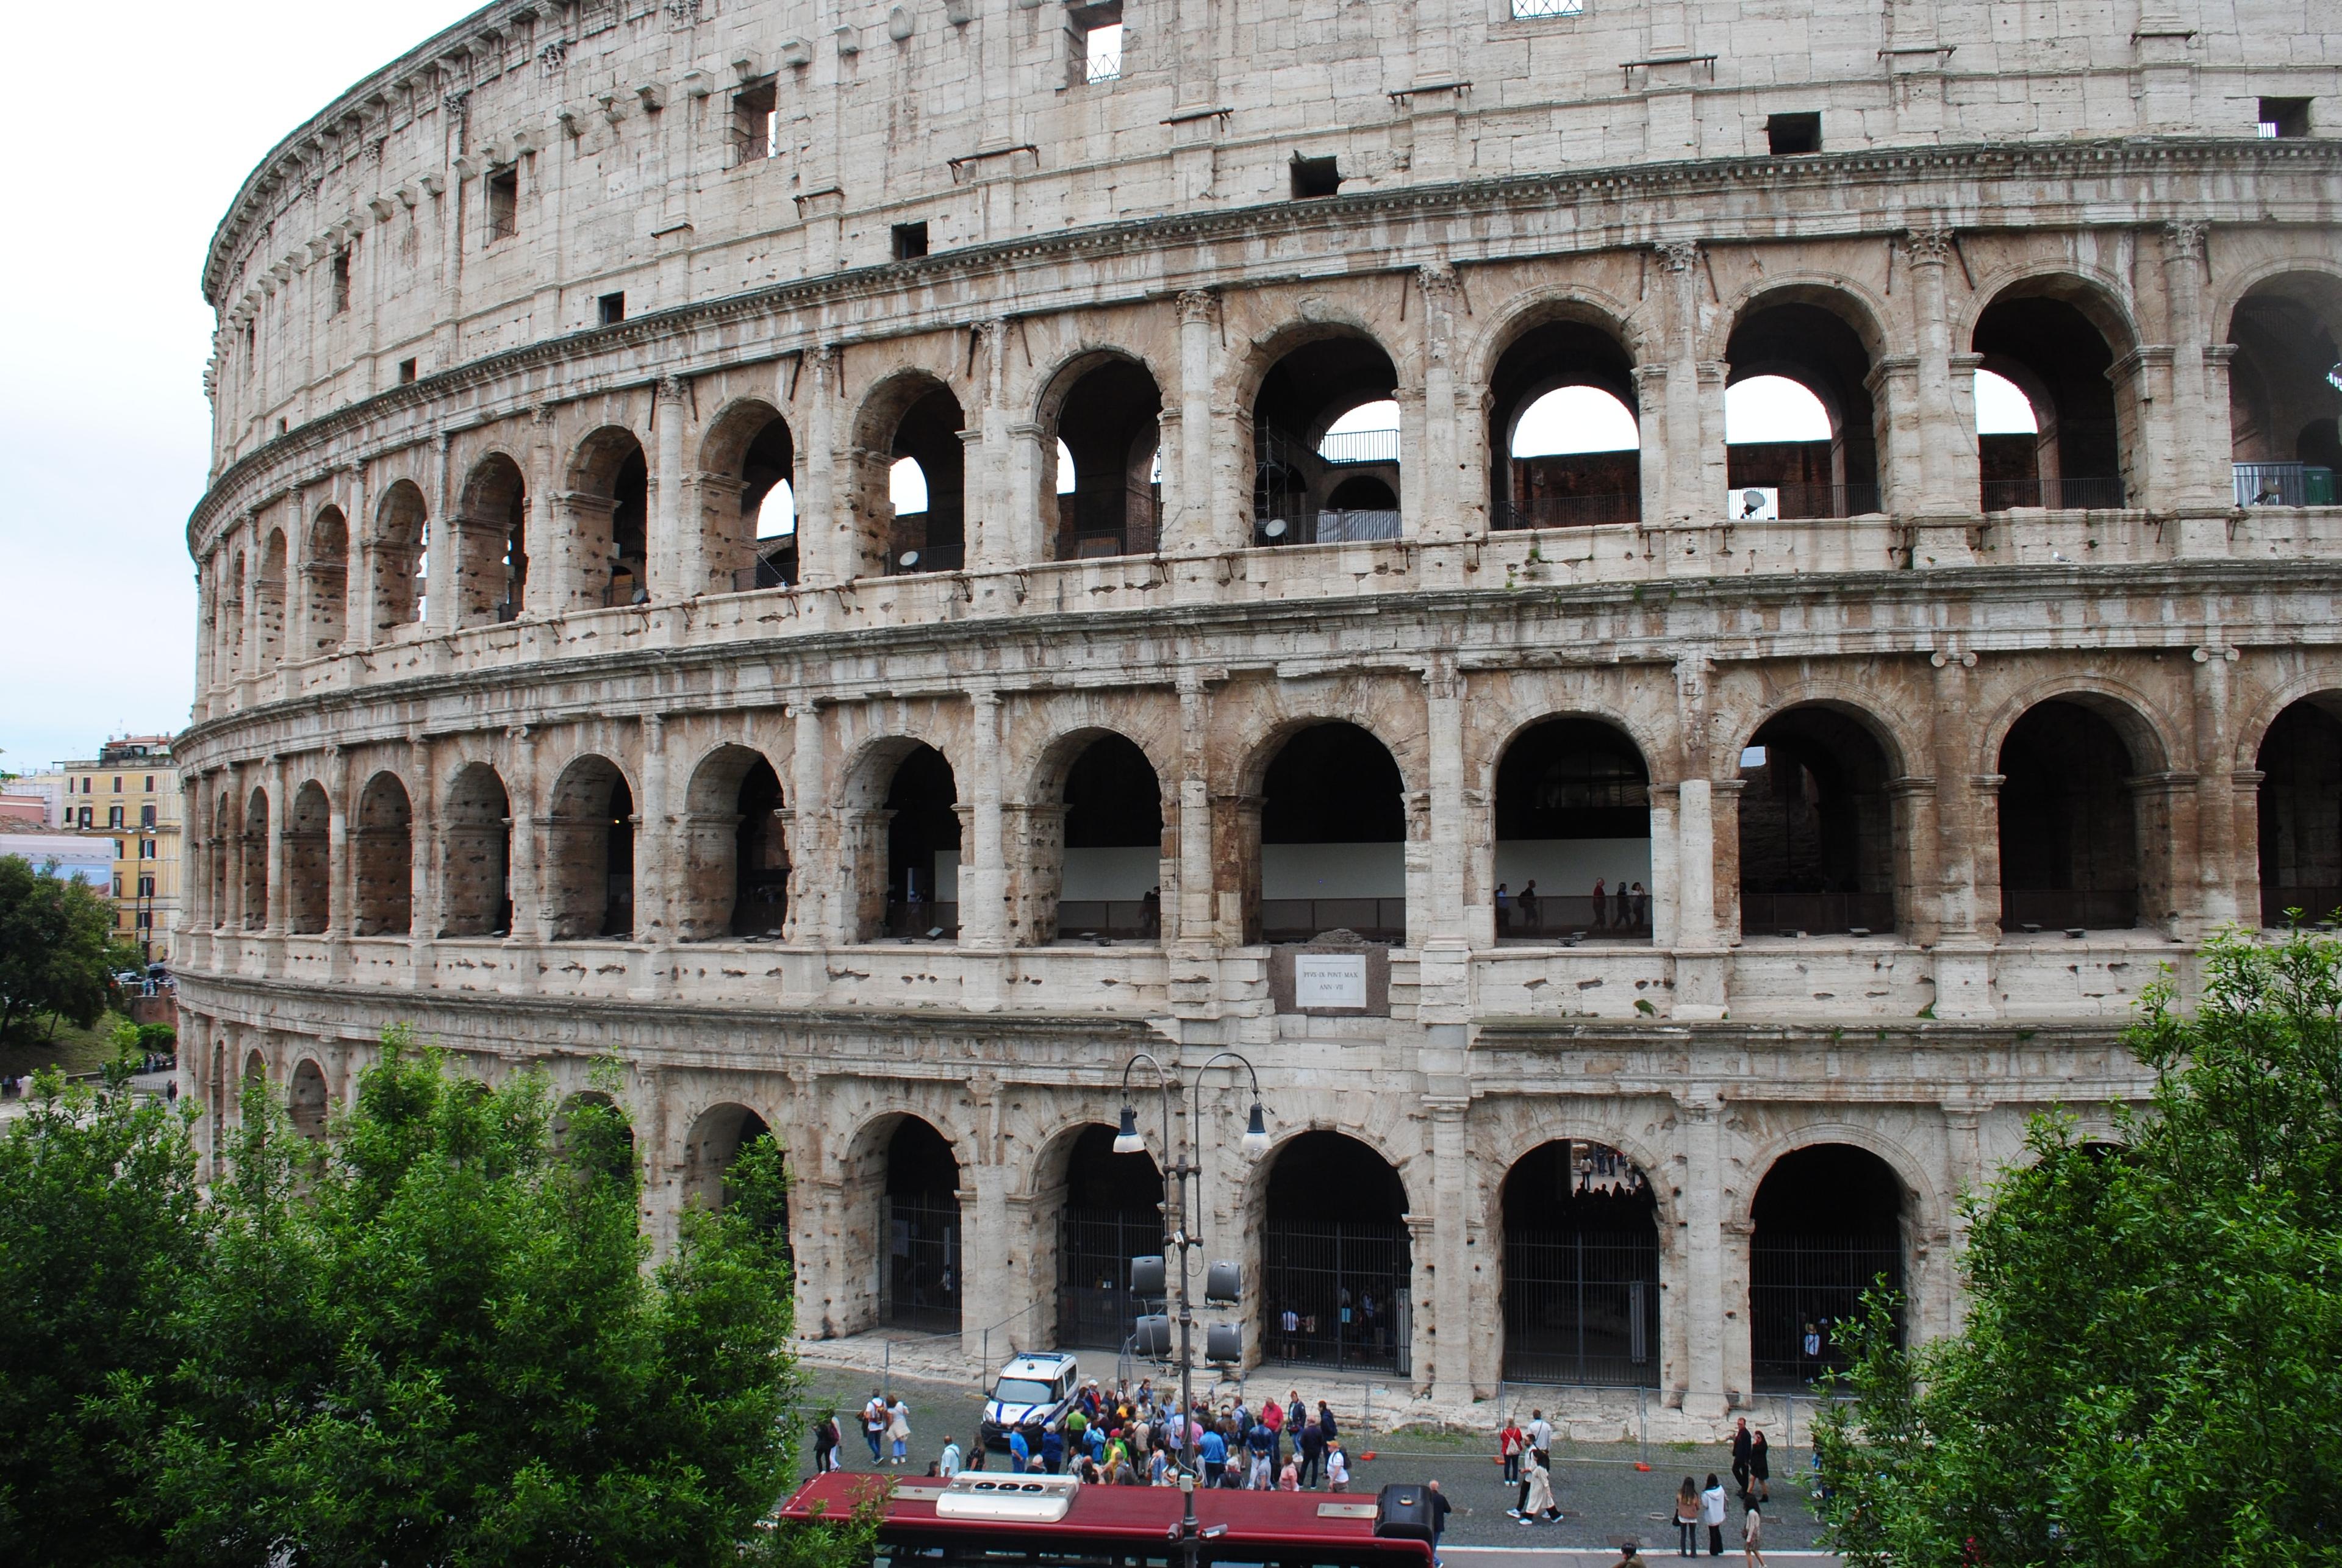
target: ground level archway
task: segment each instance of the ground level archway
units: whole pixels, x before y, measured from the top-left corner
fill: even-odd
[[[1906,1203],[1902,1181],[1882,1158],[1852,1144],[1819,1144],[1787,1153],[1767,1170],[1753,1202],[1749,1278],[1749,1327],[1753,1377],[1758,1391],[1797,1390],[1849,1363],[1852,1346],[1846,1328],[1862,1314],[1862,1295],[1880,1283],[1900,1293],[1905,1281],[1903,1227]]]
[[[1262,1350],[1265,1360],[1409,1373],[1412,1325],[1411,1251],[1406,1190],[1396,1170],[1368,1145],[1336,1132],[1314,1131],[1300,1134],[1279,1150],[1267,1176],[1261,1255]]]
[[[1129,1293],[1129,1261],[1134,1257],[1163,1254],[1166,1231],[1164,1179],[1148,1154],[1117,1154],[1113,1150],[1116,1128],[1094,1124],[1073,1134],[1066,1158],[1064,1196],[1057,1223],[1057,1343],[1064,1347],[1119,1349],[1129,1336],[1140,1307]]]
[[[882,1209],[882,1251],[880,1260],[880,1321],[936,1333],[959,1331],[964,1273],[962,1256],[958,1164],[950,1145],[931,1124],[912,1115],[898,1122],[887,1142]]]
[[[1506,1174],[1502,1193],[1504,1375],[1506,1382],[1655,1387],[1659,1385],[1659,1253],[1656,1193],[1644,1172],[1614,1147],[1583,1141],[1557,1139],[1529,1152]]]

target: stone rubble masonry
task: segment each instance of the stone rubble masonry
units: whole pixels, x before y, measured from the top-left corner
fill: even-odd
[[[988,1325],[1049,1313],[1068,1151],[1082,1127],[1115,1120],[1125,1059],[1240,1050],[1259,1068],[1274,1138],[1339,1129],[1399,1173],[1413,1239],[1411,1384],[1449,1408],[1493,1394],[1503,1365],[1501,1183],[1516,1160],[1555,1137],[1611,1144],[1654,1181],[1664,1289],[1653,1431],[1706,1435],[1751,1401],[1751,1205],[1776,1160],[1821,1143],[1868,1150],[1899,1183],[1912,1332],[1939,1335],[1960,1321],[1958,1196],[2019,1154],[2027,1115],[2062,1104],[2093,1127],[2146,1082],[2117,1038],[2141,990],[2167,964],[2188,987],[2207,931],[2260,915],[2260,742],[2288,707],[2342,695],[2336,594],[2342,509],[2235,505],[2232,458],[2286,457],[2318,397],[2270,387],[2238,323],[2274,299],[2307,342],[2341,328],[2342,39],[2316,6],[1933,3],[1801,14],[1660,1],[1516,21],[1506,5],[1124,4],[1124,75],[1079,79],[1081,11],[1029,0],[848,6],[525,0],[493,5],[351,87],[272,151],[236,195],[207,255],[214,472],[187,532],[202,589],[195,724],[176,744],[190,840],[181,932],[184,1078],[214,1151],[254,1085],[317,1118],[346,1098],[383,1026],[408,1021],[492,1075],[538,1065],[575,1092],[603,1058],[622,1067],[657,1244],[720,1175],[751,1111],[789,1148],[802,1332],[836,1338],[875,1325],[886,1139],[906,1115],[931,1123],[960,1162],[966,1358]],[[1319,720],[1366,727],[1403,780],[1406,904],[1384,1017],[1278,1013],[1258,932],[1264,780],[1280,745]],[[1648,774],[1652,942],[1576,946],[1496,940],[1496,764],[1533,723],[1598,718],[1629,737]],[[1858,938],[1744,928],[1741,750],[1784,711],[1829,714],[1877,754],[1862,837],[1893,882],[1893,928]],[[2141,923],[2077,938],[2002,925],[2001,744],[2046,700],[2105,715],[2123,743]],[[1255,548],[1255,420],[1286,355],[1341,343],[1379,349],[1399,415],[1396,538]],[[2118,473],[2121,505],[1982,510],[1977,324],[2002,303],[2067,306],[2102,341]],[[1731,524],[1723,420],[1734,334],[1775,307],[1841,338],[1830,482],[1880,492],[1843,516]],[[1559,379],[1612,387],[1639,415],[1636,515],[1555,529],[1498,528],[1516,347],[1536,335],[1608,345]],[[1159,937],[1054,943],[1068,768],[1102,733],[1135,743],[1162,789]],[[1107,363],[1152,378],[1162,464],[1153,551],[1066,560],[1052,472],[1058,432],[1130,412],[1076,388]],[[956,941],[880,944],[893,770],[918,742],[950,760],[963,846]],[[965,565],[903,575],[886,471],[936,388],[960,411]],[[778,781],[788,915],[777,940],[728,937],[741,786],[759,760]],[[1256,1266],[1267,1169],[1236,1157],[1242,1098],[1214,1094],[1209,1229]],[[749,486],[765,461],[786,464],[797,512],[796,587],[757,587]],[[631,937],[601,938],[612,835],[632,835]],[[2309,138],[2257,136],[2257,99],[2310,99]],[[1818,154],[1769,156],[1770,116],[1819,113]],[[1296,199],[1298,157],[1336,160],[1338,195]],[[1590,1416],[1634,1395],[1557,1391],[1545,1403]]]

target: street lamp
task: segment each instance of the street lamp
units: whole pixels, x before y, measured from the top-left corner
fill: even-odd
[[[1192,1314],[1188,1292],[1188,1255],[1201,1248],[1202,1184],[1201,1084],[1205,1074],[1223,1061],[1242,1067],[1251,1084],[1252,1102],[1240,1147],[1246,1159],[1258,1158],[1269,1146],[1256,1073],[1246,1057],[1222,1050],[1196,1068],[1189,1095],[1191,1124],[1186,1150],[1174,1156],[1172,1094],[1178,1075],[1149,1053],[1138,1053],[1126,1062],[1123,1076],[1124,1104],[1113,1148],[1117,1154],[1146,1152],[1129,1093],[1131,1071],[1143,1062],[1156,1070],[1162,1104],[1162,1139],[1166,1173],[1176,1183],[1176,1217],[1166,1204],[1166,1262],[1176,1261],[1179,1335],[1181,1488],[1186,1501],[1181,1531],[1189,1564],[1194,1564],[1198,1537],[1194,1505],[1196,1437],[1192,1400]],[[1213,1263],[1206,1301],[1236,1298],[1241,1277],[1233,1263]]]

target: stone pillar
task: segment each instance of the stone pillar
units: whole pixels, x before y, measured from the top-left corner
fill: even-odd
[[[461,530],[454,520],[449,475],[452,434],[443,430],[436,437],[432,453],[430,513],[425,523],[427,553],[425,624],[433,632],[449,631],[458,624],[458,567],[462,554]]]
[[[811,353],[812,384],[806,412],[806,440],[798,467],[802,482],[797,493],[797,535],[800,584],[817,587],[846,581],[856,554],[850,536],[840,536],[841,511],[836,493],[837,404],[842,397],[840,354],[836,345],[824,344]]]
[[[2181,516],[2180,554],[2184,556],[2224,556],[2227,552],[2227,515],[2235,501],[2226,378],[2217,407],[2209,402],[2202,296],[2207,223],[2195,219],[2173,219],[2163,225],[2163,268],[2168,338],[2174,347],[2170,365],[2170,489],[2167,504]]]
[[[547,562],[545,612],[556,615],[603,608],[610,581],[609,559],[614,546],[614,499],[565,489],[552,496],[555,524],[552,553]]]
[[[1681,841],[1679,783],[1653,783],[1648,790],[1651,856],[1650,908],[1655,948],[1663,951],[1681,946],[1681,878],[1678,858]]]
[[[2237,919],[2251,929],[2264,924],[2264,902],[2258,857],[2258,787],[2267,775],[2257,769],[2238,769],[2227,774],[2233,874]]]
[[[1968,842],[1974,864],[1973,884],[1977,914],[1977,934],[1979,944],[1997,944],[2003,933],[2001,893],[2002,876],[1999,846],[1999,792],[2006,776],[1996,773],[1968,775],[1971,802]]]
[[[525,725],[508,730],[505,764],[502,770],[507,791],[510,845],[507,874],[512,908],[510,939],[517,943],[542,944],[545,937],[545,900],[541,862],[546,825],[540,807],[541,794],[532,735]]]
[[[1213,515],[1219,487],[1215,484],[1215,417],[1213,404],[1216,336],[1219,326],[1219,305],[1215,295],[1207,290],[1189,290],[1178,295],[1180,379],[1177,394],[1183,445],[1180,486],[1183,512],[1174,527],[1166,517],[1161,547],[1166,554],[1243,546],[1249,535],[1249,518],[1221,519]],[[1247,453],[1235,455],[1231,461],[1248,461]]]
[[[1706,285],[1706,259],[1697,242],[1683,241],[1658,245],[1656,253],[1673,296],[1669,320],[1669,370],[1665,382],[1668,493],[1663,519],[1646,517],[1645,522],[1706,524],[1717,516],[1724,494],[1721,367],[1701,360],[1701,293]],[[1710,384],[1715,386],[1713,415],[1707,408]]]
[[[1675,482],[1671,470],[1670,426],[1672,419],[1666,364],[1646,364],[1634,365],[1631,374],[1635,389],[1639,453],[1640,517],[1646,524],[1657,524],[1668,518]]]
[[[349,578],[345,601],[345,649],[362,650],[375,646],[377,632],[374,598],[376,551],[375,519],[369,514],[365,470],[363,463],[353,465],[348,472],[346,522],[349,534],[348,561]]]
[[[285,763],[282,755],[272,755],[268,760],[265,777],[269,804],[267,837],[261,852],[265,855],[267,884],[264,929],[270,936],[283,934],[289,924],[287,810]]]
[[[1216,914],[1216,883],[1207,750],[1208,718],[1201,677],[1195,669],[1184,666],[1176,673],[1181,726],[1180,774],[1177,804],[1180,870],[1176,933],[1180,941],[1206,945],[1213,941]]]
[[[1970,528],[1980,504],[1980,473],[1977,440],[1971,417],[1973,364],[1974,355],[1957,355],[1951,339],[1945,279],[1956,236],[1948,227],[1915,228],[1906,237],[1902,250],[1908,264],[1917,350],[1913,385],[1917,473],[1911,486],[1897,485],[1897,498],[1887,509],[1917,514],[1913,566],[1973,564]],[[1970,399],[1963,400],[1958,385],[1964,375],[1970,384]]]
[[[1728,1178],[1722,1154],[1718,1094],[1712,1085],[1691,1082],[1676,1090],[1684,1267],[1678,1284],[1682,1298],[1667,1302],[1666,1309],[1682,1313],[1686,1361],[1678,1374],[1682,1410],[1692,1421],[1720,1421],[1726,1412],[1726,1341],[1729,1325],[1738,1323],[1745,1348],[1745,1291],[1727,1293],[1722,1264],[1724,1196]]]
[[[411,737],[408,774],[410,858],[410,956],[417,980],[432,971],[432,943],[445,927],[444,880],[439,874],[437,812],[435,808],[435,762],[431,746],[419,733]]]
[[[1941,937],[1938,858],[1940,844],[1935,778],[1910,774],[1886,782],[1893,817],[1895,921],[1902,939],[1924,947],[1934,947]]]
[[[2230,714],[2230,664],[2239,657],[2237,648],[2224,645],[2217,628],[2213,628],[2206,644],[2194,650],[2194,746],[2197,773],[2195,914],[2204,930],[2247,917],[2238,894],[2238,861],[2257,858],[2257,843],[2246,846],[2236,833],[2234,771],[2231,763],[2234,743]],[[2257,909],[2249,914],[2257,924]]]
[[[355,809],[352,754],[347,747],[337,745],[331,750],[333,785],[329,800],[327,860],[329,894],[327,926],[325,934],[340,954],[343,941],[352,934],[355,876],[350,824]]]
[[[1467,1096],[1426,1097],[1423,1104],[1430,1114],[1435,1194],[1426,1252],[1432,1274],[1430,1303],[1418,1304],[1415,1314],[1419,1326],[1428,1316],[1432,1347],[1427,1367],[1421,1357],[1416,1362],[1415,1377],[1418,1385],[1427,1382],[1434,1397],[1444,1403],[1459,1406],[1472,1401],[1474,1381],[1471,1356],[1472,1259],[1467,1246],[1473,1166],[1466,1134]]]
[[[967,570],[1007,570],[1046,555],[1034,551],[1023,524],[1028,515],[1037,515],[1037,504],[1028,507],[1023,491],[1027,484],[1014,414],[1005,390],[1006,321],[990,317],[975,327],[978,405],[973,412],[963,457],[965,564]]]
[[[817,707],[810,701],[798,701],[786,707],[792,735],[789,799],[794,809],[793,834],[787,844],[790,871],[784,942],[794,944],[824,945],[833,924],[827,904],[834,898],[837,871],[828,832],[830,817],[824,779],[824,739]]]
[[[1436,262],[1418,270],[1424,309],[1424,378],[1418,440],[1412,450],[1402,449],[1403,530],[1411,536],[1429,540],[1455,539],[1486,532],[1481,507],[1458,492],[1458,454],[1466,434],[1459,428],[1456,380],[1452,365],[1454,313],[1461,289],[1454,266]]]
[[[552,404],[540,404],[531,412],[527,449],[526,501],[524,532],[530,569],[516,614],[540,614],[569,608],[563,576],[563,555],[555,534],[565,515],[555,508],[557,413]]]
[[[703,534],[696,511],[686,514],[685,442],[688,406],[686,384],[678,375],[659,377],[653,400],[654,439],[648,459],[653,466],[649,477],[651,495],[646,567],[652,603],[661,604],[706,592],[707,575]],[[695,526],[687,537],[684,522],[689,514]]]
[[[1003,851],[1002,798],[999,774],[999,694],[981,687],[969,693],[971,710],[969,772],[971,775],[968,853],[959,870],[959,946],[986,951],[1006,948],[1006,864]]]
[[[635,894],[633,942],[662,948],[673,939],[674,880],[669,871],[676,855],[678,824],[670,804],[669,756],[664,745],[665,718],[655,712],[641,719],[641,794],[637,802],[633,854]]]

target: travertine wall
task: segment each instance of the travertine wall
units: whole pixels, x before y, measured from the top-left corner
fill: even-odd
[[[384,1024],[409,1020],[493,1073],[540,1063],[580,1090],[594,1057],[622,1064],[655,1236],[709,1195],[750,1110],[789,1146],[806,1333],[870,1327],[887,1134],[907,1114],[933,1124],[960,1162],[966,1341],[1050,1299],[1071,1139],[1115,1113],[1128,1055],[1241,1050],[1260,1071],[1273,1136],[1344,1130],[1399,1173],[1413,1240],[1412,1380],[1448,1399],[1488,1393],[1503,1367],[1501,1183],[1523,1154],[1562,1136],[1611,1144],[1651,1174],[1661,1205],[1661,1391],[1691,1431],[1751,1397],[1748,1266],[1756,1188],[1783,1154],[1823,1143],[1869,1150],[1894,1174],[1917,1332],[1957,1320],[1956,1196],[2019,1151],[2026,1114],[2138,1092],[2115,1037],[2141,988],[2223,922],[2260,918],[2261,739],[2287,708],[2342,697],[2334,584],[2342,510],[2237,504],[2230,462],[2294,457],[2288,422],[2333,414],[2283,351],[2342,328],[2342,147],[2251,135],[2257,97],[2333,99],[2335,45],[2273,5],[2213,29],[2190,8],[1927,6],[1783,15],[1668,5],[1523,22],[1492,8],[1125,6],[1126,75],[1069,83],[1085,13],[1034,5],[726,9],[496,5],[354,88],[255,171],[215,242],[216,472],[189,528],[204,592],[195,726],[179,742],[196,883],[184,919],[185,1071],[215,1145],[255,1061],[276,1094],[311,1058],[338,1101]],[[1368,730],[1401,778],[1405,905],[1386,1019],[1277,1013],[1260,943],[1264,792],[1280,746],[1328,719]],[[1615,725],[1648,774],[1651,934],[1576,945],[1501,936],[1495,894],[1496,767],[1533,724],[1564,715]],[[2134,925],[2070,936],[2003,915],[2003,742],[2046,701],[2076,704],[2117,736]],[[1326,343],[1386,365],[1399,414],[1396,538],[1267,548],[1251,494],[1279,367]],[[1858,849],[1891,915],[1872,935],[1784,934],[1742,908],[1743,752],[1768,724],[1811,714],[1862,777]],[[2122,504],[2007,507],[1980,476],[1973,377],[2008,360],[1987,313],[2046,301],[2096,335],[2117,472],[2065,475]],[[1843,341],[1834,462],[1876,451],[1877,497],[1845,483],[1807,519],[1730,523],[1723,408],[1737,332],[1824,312]],[[1102,734],[1143,751],[1162,797],[1159,934],[1106,944],[1056,940],[1069,769]],[[1630,394],[1641,444],[1622,520],[1515,528],[1503,441],[1529,386],[1585,383]],[[1135,554],[1063,560],[1056,434],[1100,365],[1138,367],[1158,394],[1161,480]],[[892,778],[922,742],[954,770],[960,849],[956,938],[883,944]],[[907,574],[885,478],[906,410],[937,387],[962,411],[965,564]],[[730,935],[742,781],[768,762],[787,914],[776,941]],[[797,512],[796,587],[754,587],[756,464],[784,449]],[[1213,1232],[1253,1256],[1269,1169],[1241,1159],[1214,1144]],[[780,155],[742,160],[733,99],[774,77]],[[1820,155],[1765,157],[1767,115],[1820,111]],[[1338,158],[1339,196],[1290,199],[1294,156]],[[1519,360],[1556,323],[1608,356]],[[490,185],[517,169],[514,234],[491,238]],[[2287,797],[2325,844],[2332,780]],[[926,222],[933,254],[888,263],[891,225]]]

